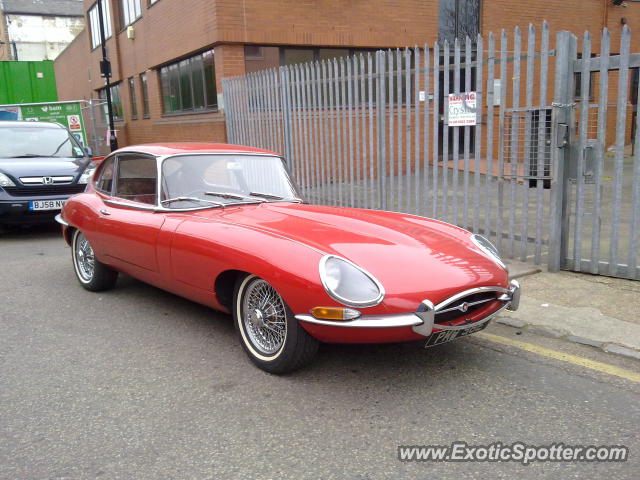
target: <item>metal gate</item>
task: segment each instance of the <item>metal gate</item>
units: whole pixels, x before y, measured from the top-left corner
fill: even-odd
[[[566,268],[640,279],[636,265],[639,185],[637,156],[625,157],[625,143],[632,137],[626,129],[612,134],[622,122],[628,122],[627,88],[620,88],[615,119],[607,123],[607,100],[612,91],[608,70],[618,69],[620,85],[629,81],[629,71],[640,59],[628,53],[629,30],[623,30],[621,55],[608,55],[608,32],[603,33],[603,56],[591,58],[588,35],[579,60],[576,37],[566,32],[558,32],[555,49],[551,48],[547,23],[538,31],[531,25],[524,36],[517,27],[511,36],[506,33],[409,49],[384,51],[268,70],[223,80],[228,141],[265,148],[284,154],[305,197],[312,203],[390,210],[437,218],[485,235],[495,243],[505,257],[548,264],[551,270]],[[462,97],[468,125],[454,122],[454,102]],[[607,135],[616,136],[612,152],[608,150]],[[576,93],[576,73],[582,89]],[[611,169],[613,181],[607,184]]]
[[[638,264],[638,230],[640,211],[640,154],[637,110],[639,54],[630,54],[631,31],[626,26],[621,33],[618,55],[610,55],[611,41],[609,32],[605,30],[599,40],[600,50],[597,55],[592,55],[592,39],[589,33],[584,34],[579,46],[576,37],[563,31],[558,38],[558,69],[556,73],[555,98],[558,138],[554,176],[558,183],[554,200],[553,228],[557,233],[552,237],[557,240],[551,266],[571,270],[629,278],[640,279]],[[581,53],[578,59],[578,45]],[[574,97],[576,89],[580,94]]]

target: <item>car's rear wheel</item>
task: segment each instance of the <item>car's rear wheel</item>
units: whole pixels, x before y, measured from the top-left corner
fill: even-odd
[[[90,291],[101,291],[113,288],[117,280],[118,273],[100,262],[96,258],[92,247],[88,240],[80,230],[75,230],[73,235],[72,244],[72,259],[77,279],[84,288]]]
[[[318,341],[309,335],[300,325],[289,308],[275,288],[266,281],[254,275],[249,275],[237,280],[234,298],[234,318],[243,348],[255,365],[268,372],[278,374],[286,373],[301,368],[312,360],[318,348]]]

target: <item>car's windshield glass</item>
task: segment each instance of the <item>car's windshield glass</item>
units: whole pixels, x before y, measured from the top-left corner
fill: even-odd
[[[84,153],[81,147],[66,129],[32,125],[22,126],[13,125],[9,126],[0,125],[0,157],[11,158],[60,157],[83,157]]]
[[[230,155],[212,154],[208,155],[189,155],[169,157],[162,162],[162,202],[166,208],[193,208],[250,202],[257,203],[279,201],[300,201],[300,196],[293,185],[281,158],[272,156]]]

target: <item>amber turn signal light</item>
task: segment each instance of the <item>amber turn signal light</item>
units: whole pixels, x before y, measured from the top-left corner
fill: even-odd
[[[311,310],[312,315],[316,318],[326,320],[338,321],[351,320],[359,317],[361,313],[357,310],[348,308],[332,307],[316,307]]]

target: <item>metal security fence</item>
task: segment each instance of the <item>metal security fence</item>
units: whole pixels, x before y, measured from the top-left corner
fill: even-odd
[[[437,218],[488,236],[506,257],[537,263],[547,262],[552,270],[564,268],[640,279],[636,261],[638,246],[638,154],[630,155],[631,118],[635,109],[627,98],[630,69],[640,66],[640,57],[628,53],[629,30],[623,30],[621,55],[609,56],[609,32],[603,31],[601,56],[592,56],[588,35],[583,39],[580,59],[576,36],[560,31],[552,50],[548,25],[544,24],[539,31],[530,25],[524,36],[517,27],[512,35],[502,34],[401,50],[391,50],[274,69],[223,80],[229,142],[271,149],[285,156],[306,198],[313,203],[389,210]],[[618,79],[618,89],[612,89],[609,77]],[[609,96],[618,100],[610,106]]]

